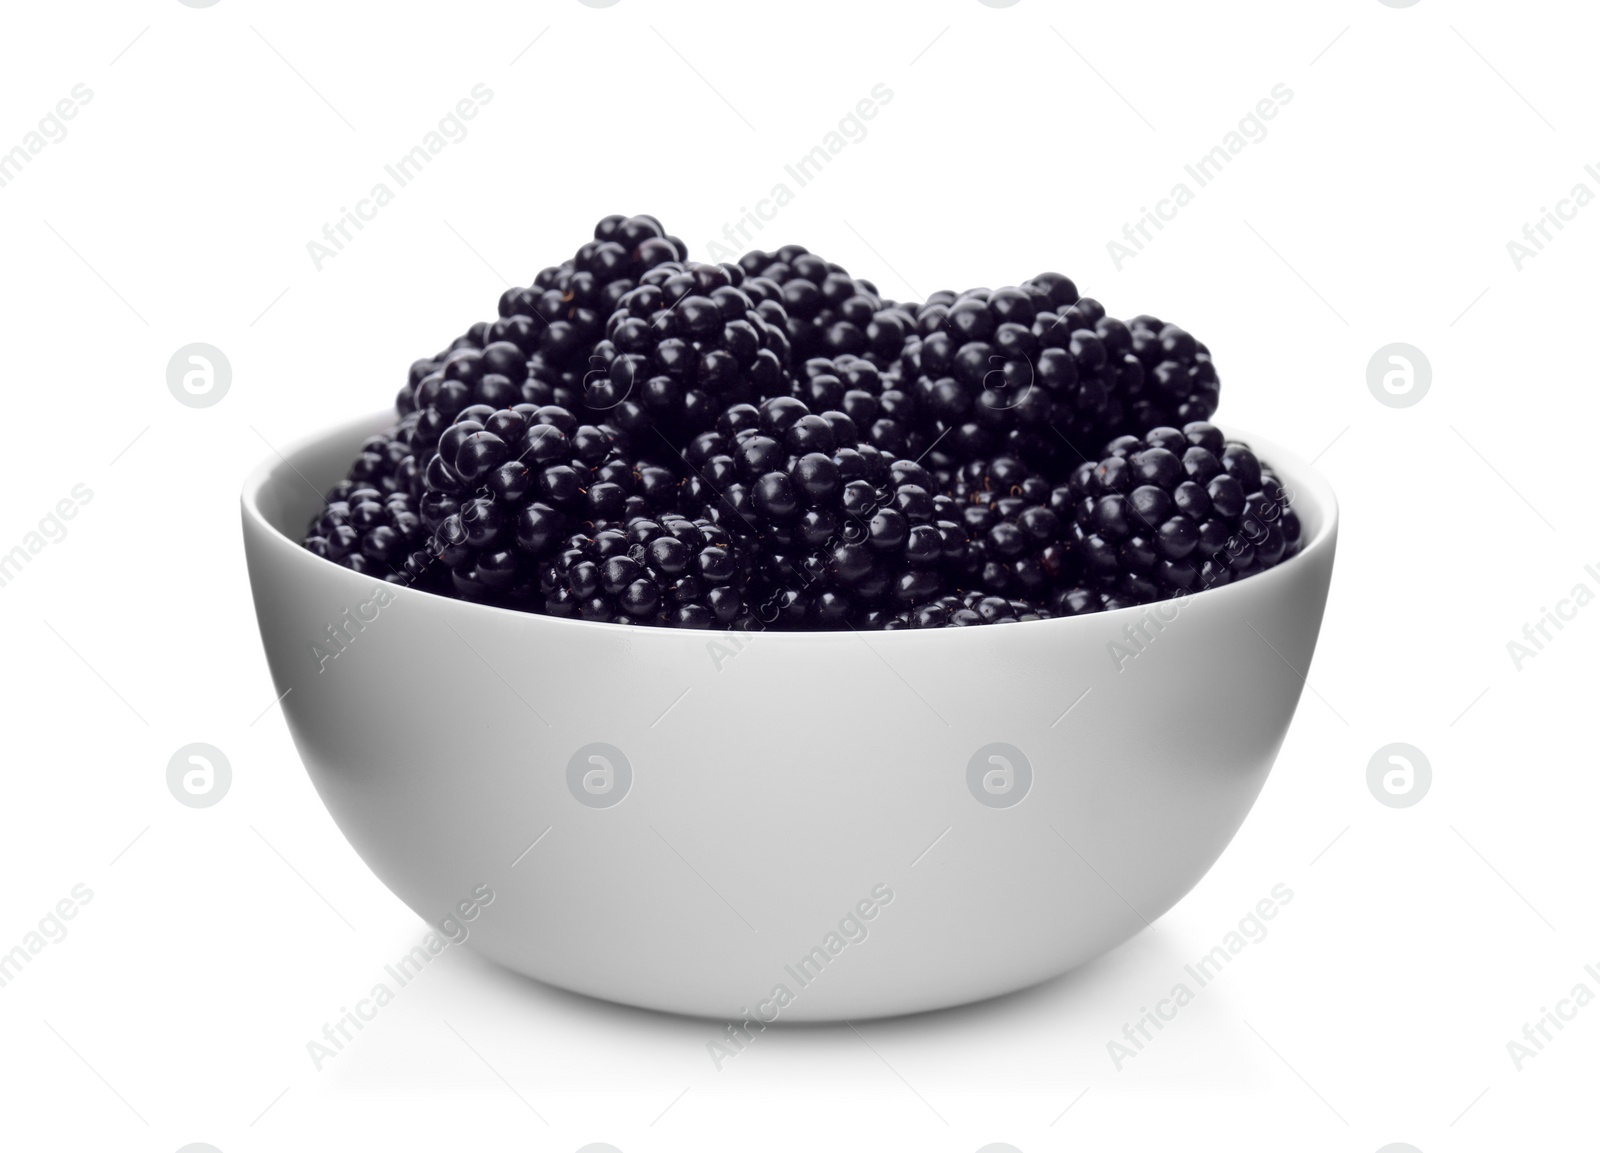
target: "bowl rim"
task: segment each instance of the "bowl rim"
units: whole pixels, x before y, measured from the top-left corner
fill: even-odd
[[[1293,580],[1296,572],[1335,548],[1340,509],[1333,488],[1313,464],[1275,441],[1213,419],[1228,438],[1242,440],[1279,475],[1289,493],[1291,507],[1315,509],[1317,528],[1294,557],[1243,580],[1181,596],[1118,609],[1014,624],[1038,635],[1050,627],[1058,633],[1095,621],[1115,629],[1162,603],[1197,601],[1221,605],[1223,598],[1245,595],[1235,591],[1253,586],[1264,593],[1267,581]],[[296,459],[331,442],[375,435],[400,419],[392,406],[297,438],[260,461],[246,476],[240,497],[243,521],[266,540],[316,564],[323,564],[357,582],[383,579],[355,572],[305,550],[299,542],[276,527],[259,506],[267,488],[287,475],[317,488],[296,466]],[[579,620],[461,599],[407,586],[406,590],[468,615],[489,614],[484,620],[506,617],[523,623],[518,627],[605,629],[617,635],[645,638],[746,636],[783,637],[814,642],[821,638],[871,635],[874,642],[900,645],[918,643],[905,638],[930,635],[989,634],[989,628],[950,628],[875,630],[869,634],[857,629],[801,630],[766,628],[745,633],[723,628],[695,629]]]

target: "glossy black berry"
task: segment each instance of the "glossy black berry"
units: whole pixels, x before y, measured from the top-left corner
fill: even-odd
[[[1075,511],[1075,541],[1093,581],[1107,594],[1135,603],[1198,591],[1277,565],[1294,552],[1300,528],[1288,494],[1245,443],[1225,440],[1215,426],[1197,420],[1179,429],[1158,424],[1140,437],[1120,436],[1107,443],[1103,460],[1074,471],[1067,494]]]
[[[747,254],[735,264],[696,263],[654,216],[607,215],[571,258],[500,294],[493,319],[474,323],[435,354],[410,361],[396,400],[397,423],[365,441],[305,532],[307,550],[365,575],[465,598],[590,621],[695,628],[897,629],[1007,623],[1111,610],[1233,582],[1293,557],[1302,539],[1291,496],[1252,450],[1210,423],[1219,389],[1209,350],[1184,329],[1147,315],[1119,321],[1063,275],[1045,272],[1015,287],[936,292],[918,305],[886,300],[872,284],[796,245]]]

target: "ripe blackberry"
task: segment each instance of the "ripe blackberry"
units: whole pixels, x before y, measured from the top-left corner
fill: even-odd
[[[898,356],[912,319],[910,310],[882,298],[871,282],[854,278],[842,266],[825,260],[798,245],[788,245],[774,252],[752,251],[740,258],[739,267],[757,284],[752,292],[781,304],[786,313],[788,337],[797,362],[816,356],[858,355],[867,357],[882,369]]]
[[[957,585],[966,591],[1022,599],[1044,606],[1056,592],[1076,587],[1084,572],[1075,546],[1071,518],[1062,514],[1070,499],[1063,486],[1053,486],[1045,475],[1031,469],[1018,457],[1001,455],[969,462],[943,480],[953,497],[966,543],[951,564]]]
[[[1142,378],[1126,387],[1124,397],[1125,427],[1115,431],[1131,433],[1163,426],[1182,426],[1194,421],[1209,421],[1217,407],[1221,387],[1208,348],[1183,329],[1148,315],[1140,315],[1126,323],[1130,350],[1144,369]],[[1121,333],[1113,337],[1120,348]]]
[[[1073,472],[1069,486],[1074,511],[1075,543],[1087,577],[1100,589],[1135,604],[1223,585],[1279,564],[1299,549],[1300,523],[1280,482],[1243,442],[1228,441],[1220,430],[1206,422],[1189,422],[1182,429],[1160,426],[1142,436],[1124,435],[1108,443],[1099,462],[1086,462]]]
[[[414,459],[410,444],[412,425],[403,419],[396,427],[364,441],[346,477],[325,494],[324,506],[309,524],[302,543],[308,550],[358,572],[370,573],[388,580],[403,581],[404,560],[421,545],[427,533],[418,511]]]
[[[905,343],[896,372],[901,387],[913,400],[924,430],[937,441],[934,460],[958,464],[1004,452],[1045,470],[1082,457],[1074,446],[1099,443],[1103,427],[1122,418],[1118,406],[1119,384],[1128,364],[1112,357],[1094,327],[1104,313],[1096,301],[1079,299],[1070,279],[1046,273],[1023,287],[934,293],[917,313],[915,334]]]
[[[402,568],[407,557],[419,547],[427,534],[410,493],[394,491],[385,492],[364,483],[351,487],[342,484],[329,493],[326,505],[311,522],[302,544],[310,551],[360,573],[368,573],[396,583],[407,583]]]
[[[1083,378],[1068,412],[1058,412],[1064,440],[1084,449],[1119,435],[1140,434],[1152,428],[1209,420],[1216,410],[1221,385],[1208,349],[1181,328],[1145,314],[1126,322],[1107,315],[1102,305],[1088,297],[1039,313],[1034,328],[1043,348],[1065,348],[1073,352],[1081,370],[1084,358],[1100,367]],[[1063,299],[1068,294],[1057,280],[1050,289],[1053,299]],[[1035,287],[1055,274],[1046,274],[1030,283]],[[1082,461],[1081,452],[1070,459]]]
[[[831,358],[817,357],[807,360],[795,377],[795,395],[815,411],[838,410],[849,416],[860,432],[863,440],[895,458],[920,459],[929,447],[932,439],[919,423],[915,401],[899,385],[898,379],[882,372],[869,360],[848,353]]]
[[[884,622],[885,629],[956,627],[996,623],[1015,623],[1019,621],[1048,619],[1053,615],[1048,608],[1025,599],[1010,599],[975,590],[958,595],[948,595],[901,612]]]
[[[386,432],[369,438],[363,442],[343,484],[349,488],[368,486],[386,494],[398,491],[411,493],[410,472],[405,461],[414,455],[411,444],[415,420],[408,417]],[[329,499],[335,499],[330,492]]]
[[[1208,349],[1182,329],[1145,315],[1125,324],[1108,314],[1096,299],[1080,297],[1072,280],[1047,272],[1016,288],[933,294],[917,313],[916,333],[907,340],[896,374],[944,439],[940,452],[957,462],[1004,450],[1050,472],[1084,461],[1093,447],[1117,435],[1208,419],[1216,409],[1220,386]]]
[[[1055,384],[1051,424],[1054,437],[1045,443],[1052,462],[1069,466],[1081,462],[1093,446],[1124,430],[1128,416],[1128,396],[1140,388],[1145,369],[1130,350],[1125,328],[1094,298],[1082,297],[1035,316],[1033,330],[1040,344],[1040,365],[1035,377],[1049,389]],[[1050,298],[1058,300],[1077,293],[1055,283]],[[1059,382],[1053,370],[1062,367]]]
[[[663,263],[685,259],[688,251],[681,241],[667,236],[659,221],[649,216],[610,216],[597,223],[593,239],[580,247],[572,259],[540,271],[530,287],[508,288],[498,302],[498,320],[476,324],[435,357],[413,362],[397,402],[401,413],[435,406],[447,422],[468,405],[482,403],[499,409],[520,402],[577,406],[594,347],[604,334],[606,320],[647,271]]]
[[[644,272],[638,285],[622,295],[605,324],[605,338],[594,347],[583,383],[583,410],[634,434],[636,442],[673,451],[691,435],[709,429],[716,416],[730,404],[752,402],[792,390],[787,365],[789,347],[781,308],[760,305],[739,287],[745,276],[737,266],[667,261]]]
[[[1046,272],[1017,287],[937,293],[916,307],[884,299],[873,285],[797,246],[747,254],[736,264],[696,264],[653,216],[604,217],[575,256],[502,295],[496,319],[474,324],[439,353],[411,364],[392,428],[367,440],[308,528],[304,546],[353,570],[462,597],[580,619],[699,628],[923,628],[1033,620],[1122,608],[1231,582],[1277,564],[1299,548],[1300,526],[1280,483],[1249,449],[1208,425],[1219,391],[1209,351],[1183,330],[1147,315],[1122,323],[1062,275]]]
[[[893,457],[863,440],[853,420],[840,409],[815,413],[797,397],[776,397],[757,405],[734,405],[722,414],[714,431],[695,440],[689,461],[695,471],[684,491],[691,508],[725,528],[744,553],[757,557],[750,598],[763,622],[794,627],[843,627],[887,607],[905,607],[939,595],[948,587],[944,569],[957,541],[942,534],[937,523],[938,504],[931,474],[918,463]]]
[[[568,537],[557,557],[539,566],[538,587],[545,611],[553,615],[623,623],[669,625],[694,628],[736,627],[752,618],[744,596],[750,573],[726,532],[712,523],[669,513],[656,518],[638,516],[618,525],[599,525]]]
[[[484,406],[469,406],[441,433],[421,472],[420,515],[431,536],[430,555],[448,568],[458,591],[467,597],[518,601],[532,598],[536,564],[554,555],[562,540],[582,525],[617,522],[673,506],[681,479],[669,468],[632,457],[626,437],[610,425],[580,424],[576,416],[562,407],[522,404],[496,411]]]

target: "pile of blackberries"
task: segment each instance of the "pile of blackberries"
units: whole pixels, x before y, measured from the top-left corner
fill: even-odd
[[[697,628],[898,629],[1036,620],[1138,605],[1226,584],[1278,564],[1298,550],[1300,526],[1280,481],[1249,449],[1210,424],[1220,389],[1208,348],[1183,329],[1147,315],[1119,321],[1062,275],[1047,272],[1015,287],[936,293],[920,306],[885,299],[872,284],[798,246],[747,254],[736,264],[697,264],[653,216],[608,216],[570,260],[501,295],[497,320],[475,324],[441,352],[412,364],[391,429],[370,439],[309,526],[304,547],[357,572],[447,595],[582,620]]]

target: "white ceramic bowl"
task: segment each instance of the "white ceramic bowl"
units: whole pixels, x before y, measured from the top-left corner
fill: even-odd
[[[1322,617],[1335,551],[1337,506],[1329,486],[1298,456],[1245,433],[1283,479],[1305,530],[1301,554],[1267,573],[1168,604],[1051,621],[928,631],[736,634],[587,623],[509,611],[380,584],[306,552],[296,543],[326,488],[343,474],[361,439],[387,424],[386,413],[351,422],[266,461],[243,489],[244,536],[261,635],[289,727],[321,798],[362,859],[414,911],[507,967],[560,987],[632,1005],[723,1019],[827,1020],[901,1014],[979,1000],[1048,979],[1109,950],[1161,915],[1198,882],[1235,834],[1262,786],[1302,693]]]

